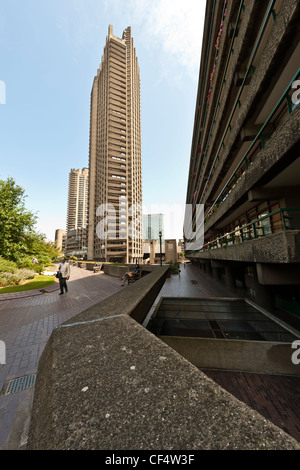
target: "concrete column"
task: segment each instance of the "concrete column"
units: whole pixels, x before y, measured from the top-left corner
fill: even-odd
[[[248,276],[250,275],[245,276],[245,280],[247,287],[253,289],[255,292],[255,297],[253,297],[253,301],[259,305],[267,310],[271,310],[273,306],[271,286],[260,284],[257,269],[257,264],[253,268],[253,276]]]
[[[216,267],[212,267],[212,273],[213,277],[217,280],[220,278],[219,269]]]
[[[255,289],[256,293],[256,297],[255,302],[256,303],[262,307],[267,310],[272,309],[273,305],[272,296],[271,290],[269,286],[262,286],[264,285],[257,284],[256,288]]]
[[[225,266],[225,272],[226,282],[226,286],[229,288],[236,288],[236,285],[234,273],[233,269],[229,266]]]
[[[206,273],[210,275],[212,274],[212,268],[210,263],[206,263],[205,265]]]

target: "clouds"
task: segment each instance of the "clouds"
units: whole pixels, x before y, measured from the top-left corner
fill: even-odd
[[[183,67],[192,79],[198,78],[203,26],[205,2],[200,0],[188,0],[184,2],[181,0],[157,0],[152,2],[152,6],[145,20],[145,24],[151,41],[155,41],[156,45],[162,49],[163,54],[163,58],[170,67]]]
[[[114,26],[114,33],[120,37],[123,31],[127,26],[131,26],[134,39],[140,54],[141,48],[145,49],[149,55],[158,65],[161,78],[171,76],[178,79],[183,74],[187,73],[190,78],[196,81],[198,77],[203,29],[206,0],[88,0],[65,0],[64,6],[59,8],[61,15],[58,25],[70,40],[71,33],[73,35],[72,40],[82,47],[84,41],[86,41],[86,46],[99,37],[99,44],[104,43],[103,28],[106,36],[109,23]]]
[[[137,39],[142,42],[144,47],[156,54],[161,70],[161,75],[165,76],[171,75],[175,78],[179,78],[182,73],[187,73],[189,77],[196,81],[198,77],[206,0],[129,0],[125,3],[126,7],[123,11],[124,3],[122,0],[114,0],[113,3],[115,11],[119,10],[123,17],[127,19],[133,27],[137,24]],[[132,31],[135,38],[136,31]]]

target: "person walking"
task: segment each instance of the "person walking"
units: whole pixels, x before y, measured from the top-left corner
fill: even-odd
[[[59,263],[58,272],[59,276],[60,292],[59,296],[60,295],[64,294],[64,288],[66,293],[67,291],[68,293],[67,281],[70,277],[70,266],[65,257],[63,257],[60,264]]]

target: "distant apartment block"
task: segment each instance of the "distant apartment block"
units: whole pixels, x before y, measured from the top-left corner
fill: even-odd
[[[75,229],[85,227],[87,226],[88,204],[88,190],[89,172],[88,168],[81,169],[72,169],[69,174],[68,201],[67,224],[67,232]]]
[[[67,256],[73,256],[79,259],[86,259],[87,255],[87,231],[86,227],[81,227],[83,228],[78,228],[67,232],[66,248],[66,252]]]
[[[66,230],[61,229],[57,229],[55,232],[55,243],[56,247],[60,249],[60,251],[64,251],[65,246],[65,242]]]
[[[204,271],[226,282],[228,287],[242,288],[253,301],[284,316],[300,315],[300,109],[298,97],[300,44],[300,5],[298,0],[283,0],[259,2],[255,0],[234,0],[230,1],[207,1],[193,134],[186,203],[192,205],[194,218],[197,204],[204,204],[205,211],[204,226],[204,246],[186,253],[186,257],[198,264]]]
[[[161,259],[163,263],[173,263],[177,262],[179,258],[179,254],[178,247],[176,239],[167,239],[169,240],[164,240],[162,244],[157,240],[144,240],[144,249],[143,262],[147,264],[159,264]]]
[[[88,197],[89,175],[89,171],[87,167],[82,169],[72,169],[69,174],[68,202],[67,219],[66,250],[67,256],[77,256],[82,257],[87,254],[87,243],[86,239],[88,207]]]
[[[159,240],[159,234],[161,231],[162,235],[162,241],[164,238],[164,219],[163,214],[146,214],[144,215],[143,216],[143,238],[145,241],[148,240]]]
[[[143,253],[142,226],[142,206],[141,128],[140,83],[140,72],[130,26],[125,29],[121,39],[114,35],[112,26],[109,26],[108,34],[101,63],[93,83],[91,95],[90,126],[89,179],[88,247],[88,259],[93,260],[131,262],[142,259]]]

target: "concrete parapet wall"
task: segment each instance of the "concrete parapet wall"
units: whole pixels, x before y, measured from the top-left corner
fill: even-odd
[[[86,264],[85,268],[90,271],[93,271],[94,269],[95,263],[86,262]],[[100,265],[100,270],[102,266],[102,263],[97,263]]]
[[[269,235],[265,237],[255,239],[221,248],[208,250],[201,252],[187,255],[189,259],[198,259],[223,260],[245,262],[270,263],[281,263],[285,264],[290,263],[300,263],[300,230],[292,230]]]
[[[163,337],[162,335],[161,339],[180,354],[196,366],[202,369],[214,369],[249,372],[256,373],[291,375],[300,376],[299,365],[294,365],[291,359],[293,351],[290,343],[278,343],[263,341],[253,341],[213,339],[205,338]]]
[[[140,323],[167,276],[168,268],[148,268],[148,275],[121,291],[56,328],[51,335],[39,362],[27,449],[71,450],[90,449],[108,450],[179,449],[193,450],[202,449],[300,449],[300,445],[296,441],[224,390],[166,344],[142,327]]]
[[[127,266],[115,265],[108,264],[104,264],[102,270],[103,268],[104,273],[109,275],[117,277],[121,277],[127,272],[130,270],[131,270],[131,268]]]

